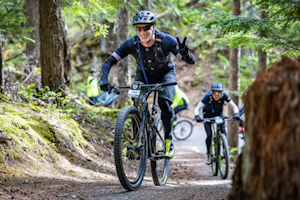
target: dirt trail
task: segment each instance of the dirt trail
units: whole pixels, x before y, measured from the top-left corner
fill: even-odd
[[[211,172],[211,168],[204,163],[204,155],[201,155],[188,147],[177,147],[175,156],[171,162],[169,177],[167,186],[163,187],[154,186],[151,177],[147,176],[139,190],[132,192],[128,192],[121,186],[116,176],[108,176],[103,180],[97,180],[76,178],[60,177],[54,177],[50,178],[42,177],[34,177],[30,176],[26,179],[10,179],[0,185],[0,199],[75,199],[87,199],[91,200],[98,199],[107,199],[111,200],[124,199],[175,199],[202,199],[206,200],[213,199],[225,199],[231,187],[231,181],[232,167],[230,171],[230,175],[227,180],[222,180],[220,176],[214,177]]]

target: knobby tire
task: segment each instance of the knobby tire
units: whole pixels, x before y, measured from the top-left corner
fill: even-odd
[[[147,134],[142,134],[142,130],[140,130],[141,122],[142,124],[139,110],[134,106],[125,106],[121,111],[117,119],[114,142],[114,153],[115,163],[117,174],[122,185],[126,190],[131,191],[135,190],[139,188],[143,180],[146,168],[147,156]],[[130,144],[132,145],[133,141],[130,137],[134,138],[143,135],[142,140],[142,144],[141,153],[137,154],[132,154],[139,158],[140,159],[130,159],[126,158],[128,150],[127,146]],[[130,180],[130,167],[127,166],[132,162],[141,162],[138,165],[138,171],[136,176],[134,180]],[[125,128],[129,129],[128,125],[129,123],[134,133],[129,134]],[[124,170],[128,167],[128,171]],[[124,160],[122,156],[125,156]],[[128,161],[129,164],[125,163]],[[136,156],[137,155],[142,155],[140,156]]]

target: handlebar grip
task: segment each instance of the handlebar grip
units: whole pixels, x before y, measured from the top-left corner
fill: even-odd
[[[162,83],[161,86],[168,86],[173,85],[177,85],[177,82],[170,82],[168,83]]]
[[[111,87],[112,89],[117,88],[123,89],[130,88],[130,86],[114,86],[112,85]]]

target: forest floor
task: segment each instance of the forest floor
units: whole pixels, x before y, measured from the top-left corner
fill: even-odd
[[[78,177],[78,178],[63,176],[47,175],[49,176],[36,176],[33,174],[27,174],[27,177],[21,179],[12,177],[5,182],[0,186],[0,199],[50,199],[87,199],[91,200],[96,199],[107,199],[109,200],[124,199],[200,199],[207,200],[226,199],[231,187],[231,177],[234,166],[230,166],[230,172],[229,176],[226,180],[222,180],[219,176],[213,176],[210,167],[204,163],[204,155],[198,154],[193,150],[187,147],[176,148],[176,155],[171,161],[168,183],[165,187],[154,186],[152,180],[149,163],[144,181],[139,190],[131,192],[127,192],[121,185],[114,173],[108,175],[104,178],[99,180],[95,179]]]

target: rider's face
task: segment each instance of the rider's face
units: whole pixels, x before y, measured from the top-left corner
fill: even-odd
[[[152,25],[152,26],[148,24],[138,24],[140,25],[136,25],[136,31],[138,36],[142,43],[148,42],[149,39],[151,35],[152,31],[156,30],[155,29],[155,25]]]
[[[221,91],[212,91],[212,95],[214,100],[217,101],[221,98]]]

